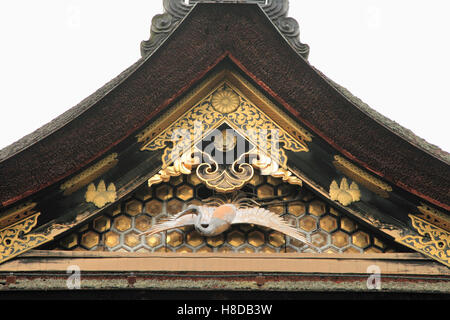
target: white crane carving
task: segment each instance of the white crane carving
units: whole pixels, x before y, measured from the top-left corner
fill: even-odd
[[[172,229],[193,225],[200,234],[207,237],[219,235],[230,228],[232,224],[253,224],[270,228],[287,235],[309,245],[312,245],[297,229],[291,226],[278,215],[264,208],[259,207],[239,208],[233,204],[229,203],[218,206],[205,206],[189,205],[186,209],[175,215],[155,225],[148,231],[143,234],[149,235]]]

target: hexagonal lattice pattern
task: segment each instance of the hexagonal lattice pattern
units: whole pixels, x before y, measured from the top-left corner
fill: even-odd
[[[87,231],[86,233],[82,234],[81,239],[81,245],[87,249],[91,249],[99,244],[99,236],[96,232],[92,231]]]
[[[120,215],[119,217],[115,219],[114,224],[115,229],[121,232],[128,230],[131,228],[131,218],[125,215]]]
[[[64,238],[60,241],[60,245],[65,249],[71,249],[77,246],[78,242],[78,235],[75,233],[73,233]]]
[[[101,216],[94,220],[93,225],[94,230],[100,233],[109,230],[111,225],[109,217]]]
[[[320,228],[325,231],[330,232],[331,232],[337,229],[337,219],[334,217],[330,215],[328,215],[326,216],[321,218],[320,221]]]
[[[131,200],[125,204],[125,209],[126,213],[132,216],[135,216],[141,213],[142,211],[142,204],[140,201],[136,200]]]
[[[196,174],[173,177],[169,182],[149,187],[145,185],[137,189],[134,194],[101,214],[87,224],[58,240],[56,248],[62,250],[98,250],[136,252],[177,252],[181,253],[196,252],[240,252],[244,253],[307,252],[337,253],[392,252],[390,245],[361,226],[353,219],[342,214],[321,200],[305,188],[289,185],[276,178],[256,175],[248,183],[246,192],[253,192],[261,199],[278,195],[281,201],[266,207],[271,211],[282,216],[291,225],[296,228],[313,243],[313,247],[306,245],[279,232],[258,226],[246,224],[234,225],[224,233],[214,237],[203,237],[191,226],[151,235],[141,235],[157,222],[183,210],[190,204],[201,204],[203,199],[213,195],[212,191],[206,188]]]
[[[248,234],[248,243],[255,247],[259,247],[263,245],[265,242],[264,235],[262,232],[258,231],[253,231]]]
[[[245,241],[245,236],[242,232],[235,230],[231,231],[233,232],[228,233],[227,237],[227,241],[231,246],[236,248],[241,246]]]

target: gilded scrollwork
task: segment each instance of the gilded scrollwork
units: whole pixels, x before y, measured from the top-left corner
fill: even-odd
[[[227,115],[227,119],[241,131],[245,137],[267,153],[277,155],[277,156],[281,165],[285,166],[287,162],[287,158],[285,154],[284,150],[289,150],[295,152],[305,152],[310,151],[305,144],[295,139],[283,129],[277,125],[266,115],[244,98],[241,98],[242,102],[241,103],[234,113]]]
[[[153,151],[163,149],[161,170],[147,181],[149,185],[166,182],[173,176],[192,173],[194,169],[198,177],[209,187],[220,192],[230,192],[240,188],[253,177],[254,169],[261,170],[262,175],[270,175],[292,184],[302,185],[302,181],[287,169],[287,157],[284,150],[296,152],[305,152],[309,151],[307,146],[303,139],[295,139],[268,116],[248,100],[227,82],[222,82],[202,100],[196,104],[168,127],[152,139],[145,141],[141,150]],[[221,129],[219,136],[215,135],[212,143],[219,152],[229,152],[237,146],[236,133],[251,144],[254,148],[244,153],[239,153],[238,158],[233,163],[223,164],[216,161],[209,155],[198,148],[198,144],[214,131],[224,126],[229,129]],[[236,134],[227,134],[228,130]]]
[[[269,154],[275,154],[279,160],[280,165],[285,168],[287,160],[284,150],[289,150],[295,152],[305,152],[309,151],[308,147],[303,141],[299,141],[295,139],[286,131],[275,123],[265,114],[258,108],[242,96],[239,96],[239,104],[233,112],[226,111],[220,112],[213,106],[212,99],[219,91],[222,98],[227,97],[229,99],[238,93],[229,85],[224,83],[211,94],[197,104],[171,125],[152,140],[145,143],[141,149],[151,151],[161,149],[165,149],[162,157],[163,169],[168,166],[177,158],[201,139],[209,132],[219,126],[224,122],[228,123],[252,143]],[[228,102],[231,104],[226,106],[234,108],[233,102]],[[228,96],[224,93],[228,92]]]
[[[0,214],[0,230],[8,226],[13,224],[14,222],[22,220],[27,217],[30,216],[36,212],[34,209],[36,207],[37,203],[33,202],[28,202],[19,205],[8,210]]]
[[[180,176],[178,175],[184,174],[188,175],[192,173],[192,171],[196,166],[200,164],[200,160],[198,156],[196,156],[188,152],[184,154],[179,158],[177,158],[171,166],[168,166],[157,173],[148,180],[148,185],[150,186],[164,182],[168,182],[171,177]]]
[[[418,233],[420,235],[411,235],[409,234],[398,238],[397,241],[407,246],[428,256],[441,262],[450,267],[450,233],[420,218],[410,214],[411,223],[413,227]]]
[[[230,165],[220,164],[203,152],[206,160],[197,167],[196,173],[200,180],[201,180],[210,188],[220,192],[230,192],[241,188],[253,177],[254,171],[253,167],[250,164],[243,162],[243,158],[248,157],[247,153],[238,158]]]
[[[208,99],[198,104],[181,118],[171,125],[156,138],[145,144],[141,149],[151,151],[162,149],[164,148],[164,152],[162,158],[163,168],[169,165],[189,148],[197,141],[201,139],[204,133],[214,128],[224,117],[222,113],[215,111],[210,102],[210,96]]]
[[[1,263],[40,245],[51,240],[51,238],[41,233],[35,233],[27,234],[37,223],[37,219],[40,213],[36,213],[1,230],[0,231],[0,263]]]
[[[252,164],[253,167],[259,169],[262,175],[269,175],[276,178],[281,178],[283,182],[289,183],[290,184],[302,186],[302,180],[296,176],[290,171],[286,169],[279,167],[278,163],[271,158],[261,153],[258,153],[257,156],[253,159]]]
[[[147,181],[149,186],[164,182],[168,182],[170,178],[183,174],[188,175],[193,173],[210,188],[220,192],[231,192],[239,189],[245,185],[254,175],[255,169],[259,170],[261,175],[268,175],[273,177],[282,179],[282,181],[290,184],[302,186],[302,181],[290,171],[279,166],[277,162],[270,157],[260,152],[255,148],[248,152],[243,154],[230,165],[225,165],[218,163],[211,157],[198,149],[194,148],[192,152],[186,152],[171,165],[161,170]],[[243,160],[246,158],[252,159],[247,163]]]

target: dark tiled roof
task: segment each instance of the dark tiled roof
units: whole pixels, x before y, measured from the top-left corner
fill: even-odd
[[[256,9],[255,5],[235,4],[203,4],[195,7],[153,54],[139,61],[111,82],[81,103],[47,125],[0,152],[0,204],[9,205],[61,180],[99,158],[120,142],[147,124],[150,120],[198,81],[226,55],[232,56],[234,62],[293,116],[297,118],[314,134],[321,137],[337,150],[352,160],[398,186],[434,204],[449,208],[450,173],[448,162],[437,156],[438,151],[420,141],[412,145],[410,133],[393,125],[350,96],[346,91],[326,79],[309,65],[282,35],[262,10]]]
[[[315,68],[314,69],[325,79],[358,108],[373,119],[393,132],[402,138],[408,141],[415,146],[448,164],[450,164],[450,154],[437,146],[430,143],[418,136],[412,131],[406,128],[394,121],[386,117],[372,108],[366,103],[354,95],[348,90],[335,82],[326,76],[321,72]]]
[[[5,160],[26,149],[35,143],[43,139],[76,118],[101,99],[110,91],[114,88],[129,75],[131,74],[137,69],[144,59],[141,59],[128,68],[116,77],[107,83],[95,92],[83,100],[78,104],[46,124],[15,142],[8,146],[0,150],[0,162]]]

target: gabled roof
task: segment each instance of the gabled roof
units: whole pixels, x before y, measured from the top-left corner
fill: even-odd
[[[260,111],[252,113],[259,116],[266,114],[268,121],[291,138],[282,141],[284,162],[278,165],[285,179],[293,178],[298,186],[303,183],[325,202],[389,240],[411,248],[449,266],[448,241],[450,226],[450,177],[448,154],[426,143],[373,110],[315,69],[306,60],[309,48],[298,40],[298,23],[287,17],[287,1],[246,1],[242,3],[198,3],[192,7],[179,0],[164,0],[166,13],[153,18],[151,38],[141,44],[143,57],[123,73],[75,107],[35,132],[0,152],[0,233],[14,237],[0,245],[0,263],[64,235],[108,210],[110,206],[119,205],[147,182],[160,182],[181,172],[170,172],[175,166],[164,161],[168,148],[163,141],[155,148],[147,146],[176,121],[183,121],[193,106],[222,85],[234,87]],[[244,136],[247,129],[242,127],[240,133]],[[16,241],[11,252],[11,241]]]
[[[305,60],[307,50],[302,45],[303,56],[296,51],[283,28],[284,24],[277,24],[280,29],[274,28],[275,15],[268,19],[267,11],[256,8],[256,4],[220,4],[200,3],[190,10],[186,17],[176,16],[177,24],[170,24],[168,41],[159,39],[156,52],[143,49],[144,57],[114,80],[78,105],[42,128],[0,152],[0,174],[2,181],[0,188],[0,201],[3,206],[9,206],[38,192],[64,179],[99,159],[115,146],[131,136],[178,98],[227,56],[251,79],[269,93],[272,99],[281,105],[311,131],[349,159],[379,177],[424,200],[446,210],[450,209],[450,178],[447,153],[431,147],[422,141],[414,143],[415,137],[402,129],[395,129],[389,121],[376,115],[322,75]],[[286,18],[285,1],[268,1],[270,6],[292,25],[292,20]],[[165,7],[174,11],[179,2],[166,0]],[[298,42],[298,29],[293,28],[293,33]],[[161,18],[154,18],[155,22],[161,22]]]

